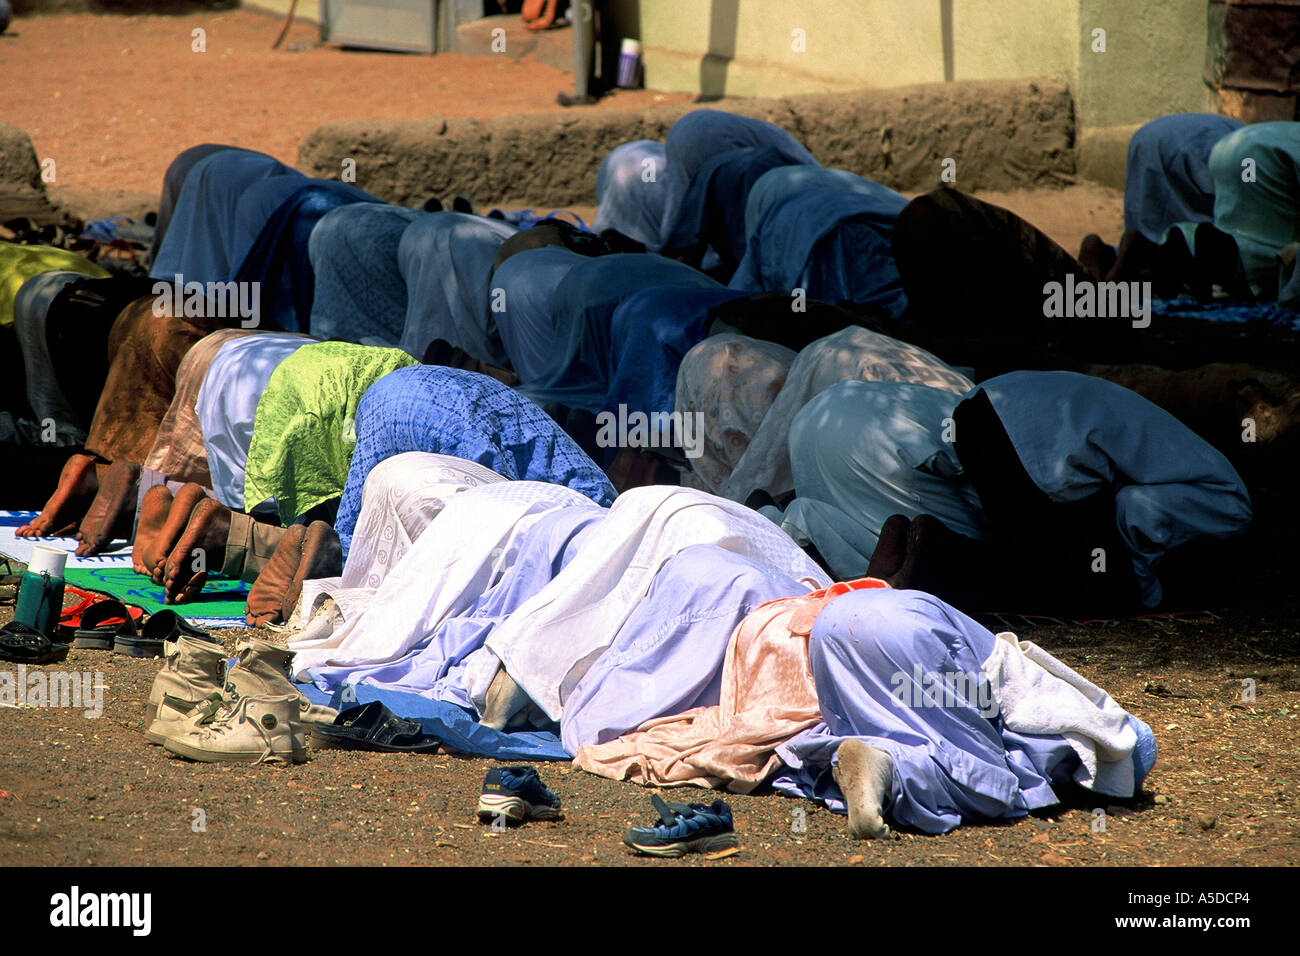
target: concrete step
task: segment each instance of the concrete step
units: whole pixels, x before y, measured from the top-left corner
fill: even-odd
[[[529,59],[563,71],[571,71],[573,67],[572,32],[569,27],[540,31],[528,30],[519,15],[497,15],[461,24],[456,28],[456,53],[470,56],[506,56],[513,60]],[[500,42],[494,43],[502,34],[493,35],[496,29],[504,29],[504,51]]]

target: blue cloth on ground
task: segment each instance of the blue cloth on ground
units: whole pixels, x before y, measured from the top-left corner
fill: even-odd
[[[480,724],[472,711],[445,701],[433,700],[410,693],[385,689],[363,684],[355,685],[347,684],[335,691],[327,704],[338,710],[378,700],[398,717],[418,722],[423,732],[441,742],[448,748],[461,753],[506,761],[571,760],[556,734],[542,731],[508,732],[497,731]]]
[[[365,479],[376,463],[403,452],[420,451],[444,454],[476,462],[511,480],[522,479],[566,486],[602,505],[610,505],[616,495],[605,474],[541,408],[488,376],[445,367],[417,365],[394,371],[376,381],[364,394],[357,408],[355,429],[358,436],[335,525],[346,555],[360,510]]]
[[[1209,156],[1218,141],[1244,124],[1234,119],[1210,114],[1183,113],[1160,117],[1144,125],[1133,134],[1128,147],[1124,189],[1124,225],[1126,230],[1137,230],[1153,242],[1162,243],[1169,228],[1179,222],[1199,223],[1214,221],[1214,187],[1209,168]]]
[[[307,251],[316,281],[309,326],[312,334],[324,339],[336,338],[363,344],[397,348],[403,333],[407,308],[407,288],[398,263],[398,248],[402,234],[410,223],[428,213],[385,204],[353,203],[328,211],[311,231]]]
[[[1275,327],[1292,332],[1300,332],[1300,313],[1273,302],[1258,302],[1254,303],[1224,302],[1201,303],[1189,297],[1170,300],[1153,299],[1151,305],[1152,317],[1176,317],[1228,323],[1258,323]]]
[[[518,252],[501,263],[492,276],[489,302],[496,328],[511,368],[525,384],[535,381],[545,370],[554,338],[551,316],[551,304],[555,291],[571,269],[589,258],[562,246],[547,246]]]
[[[554,333],[544,370],[532,381],[520,386],[520,391],[539,403],[558,402],[595,413],[600,410],[614,373],[611,317],[619,305],[636,292],[657,286],[718,290],[726,288],[704,274],[680,262],[652,254],[617,254],[588,259],[575,265],[562,280],[553,295],[550,312]]]
[[[273,212],[308,177],[264,154],[232,147],[211,153],[195,164],[186,177],[169,226],[151,270],[150,276],[171,282],[178,273],[187,282],[224,282],[232,280]],[[259,189],[260,184],[273,180],[284,180]]]
[[[502,221],[521,229],[526,229],[540,222],[551,219],[561,219],[565,218],[584,232],[592,232],[580,216],[570,210],[555,209],[543,215],[539,215],[532,209],[509,211],[494,208],[487,214],[486,218]]]
[[[612,229],[643,244],[649,252],[658,252],[662,247],[661,231],[667,194],[663,184],[667,167],[664,143],[648,140],[639,140],[620,145],[611,151],[602,161],[597,173],[596,194],[598,209],[592,228],[597,233]]]
[[[671,412],[675,404],[677,374],[684,355],[708,334],[710,309],[720,304],[747,296],[746,292],[728,289],[688,289],[668,287],[655,287],[635,293],[618,306],[611,317],[612,377],[602,408],[616,413],[621,404],[630,411],[653,412]]]
[[[809,639],[809,657],[824,723],[782,744],[777,751],[788,768],[773,784],[781,792],[818,798],[842,813],[844,799],[828,772],[841,742],[857,738],[889,754],[895,771],[883,809],[895,823],[927,833],[945,833],[967,820],[1016,819],[1031,810],[1059,803],[1054,787],[1070,784],[1080,759],[1064,736],[1023,734],[1006,729],[999,714],[988,714],[992,691],[982,666],[999,639],[975,621],[923,591],[861,590],[836,598],[819,613]],[[925,683],[925,675],[972,675],[978,679],[977,693],[939,700],[942,706],[901,706],[900,700],[934,700],[934,687]],[[1129,715],[1140,742],[1134,752],[1135,790],[1154,762],[1154,737],[1146,725]]]
[[[407,286],[407,310],[399,347],[420,360],[434,339],[442,339],[484,362],[499,366],[506,364],[506,357],[492,317],[488,295],[492,271],[499,245],[519,230],[509,223],[462,213],[440,212],[414,219],[403,233],[398,246],[398,264]]]
[[[1074,502],[1104,490],[1114,494],[1117,528],[1130,550],[1144,605],[1154,607],[1161,601],[1162,589],[1157,573],[1160,560],[1171,549],[1200,538],[1225,538],[1244,531],[1252,517],[1250,498],[1240,477],[1224,456],[1169,413],[1126,388],[1100,378],[1067,371],[1017,371],[986,380],[966,397],[985,390],[1029,478],[1054,502]]]
[[[271,214],[236,275],[237,282],[260,282],[261,318],[291,332],[316,332],[309,327],[314,295],[314,273],[308,252],[310,237],[315,227],[330,210],[353,204],[379,204],[380,200],[351,185],[322,179],[309,179],[299,185]],[[347,341],[357,341],[345,328],[340,337]],[[265,183],[258,186],[259,192],[269,192]]]
[[[804,289],[808,297],[830,302],[849,301],[860,304],[876,304],[900,316],[906,308],[906,298],[891,248],[892,225],[907,201],[897,194],[889,196],[815,187],[779,196],[768,206],[749,235],[747,250],[729,285],[739,290],[790,293],[793,288]]]

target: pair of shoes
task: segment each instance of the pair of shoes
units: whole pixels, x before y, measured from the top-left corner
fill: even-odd
[[[116,642],[121,638],[135,636],[137,632],[134,619],[129,610],[122,602],[115,599],[108,599],[93,603],[80,615],[79,624],[74,630],[73,648],[80,649],[114,650]]]
[[[164,666],[155,679],[150,692],[146,736],[151,743],[165,745],[172,737],[193,732],[201,704],[211,704],[215,699],[223,708],[231,709],[243,698],[264,700],[285,697],[292,699],[297,707],[293,722],[298,725],[332,723],[338,713],[332,709],[311,703],[299,692],[290,675],[291,652],[285,648],[257,638],[241,641],[236,647],[237,663],[227,671],[226,653],[220,645],[179,632],[175,638],[166,642]],[[217,717],[215,712],[203,715],[208,723]]]
[[[650,800],[659,817],[659,821],[649,826],[629,829],[623,837],[623,842],[637,853],[661,857],[679,857],[692,852],[701,853],[712,859],[729,856],[739,851],[730,806],[720,799],[709,805],[699,804],[668,804],[656,794]]]
[[[535,768],[528,766],[512,766],[489,769],[484,779],[477,810],[478,818],[486,823],[502,819],[516,823],[529,819],[544,820],[556,820],[562,817],[560,798],[543,784]]]
[[[115,653],[140,658],[166,657],[168,644],[183,636],[192,639],[217,644],[216,640],[207,632],[192,625],[172,609],[163,609],[150,616],[138,635],[133,627],[117,634],[112,646]],[[82,632],[78,630],[77,635],[81,639]]]

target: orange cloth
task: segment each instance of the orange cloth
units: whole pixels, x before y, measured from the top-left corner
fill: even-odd
[[[724,657],[719,704],[653,720],[610,742],[580,748],[574,762],[589,773],[654,786],[696,785],[744,793],[752,791],[775,771],[779,762],[775,747],[821,721],[816,689],[809,664],[808,637],[818,614],[832,599],[855,590],[888,587],[882,580],[863,578],[804,595],[768,602],[753,610],[733,631]]]

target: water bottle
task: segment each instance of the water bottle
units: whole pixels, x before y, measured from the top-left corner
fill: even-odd
[[[626,38],[622,41],[618,63],[617,86],[623,89],[637,89],[642,85],[642,45],[637,39]]]
[[[64,593],[64,574],[68,553],[46,546],[36,545],[33,550],[32,557],[21,579],[14,617],[16,621],[26,624],[53,638],[56,634],[62,612]]]

